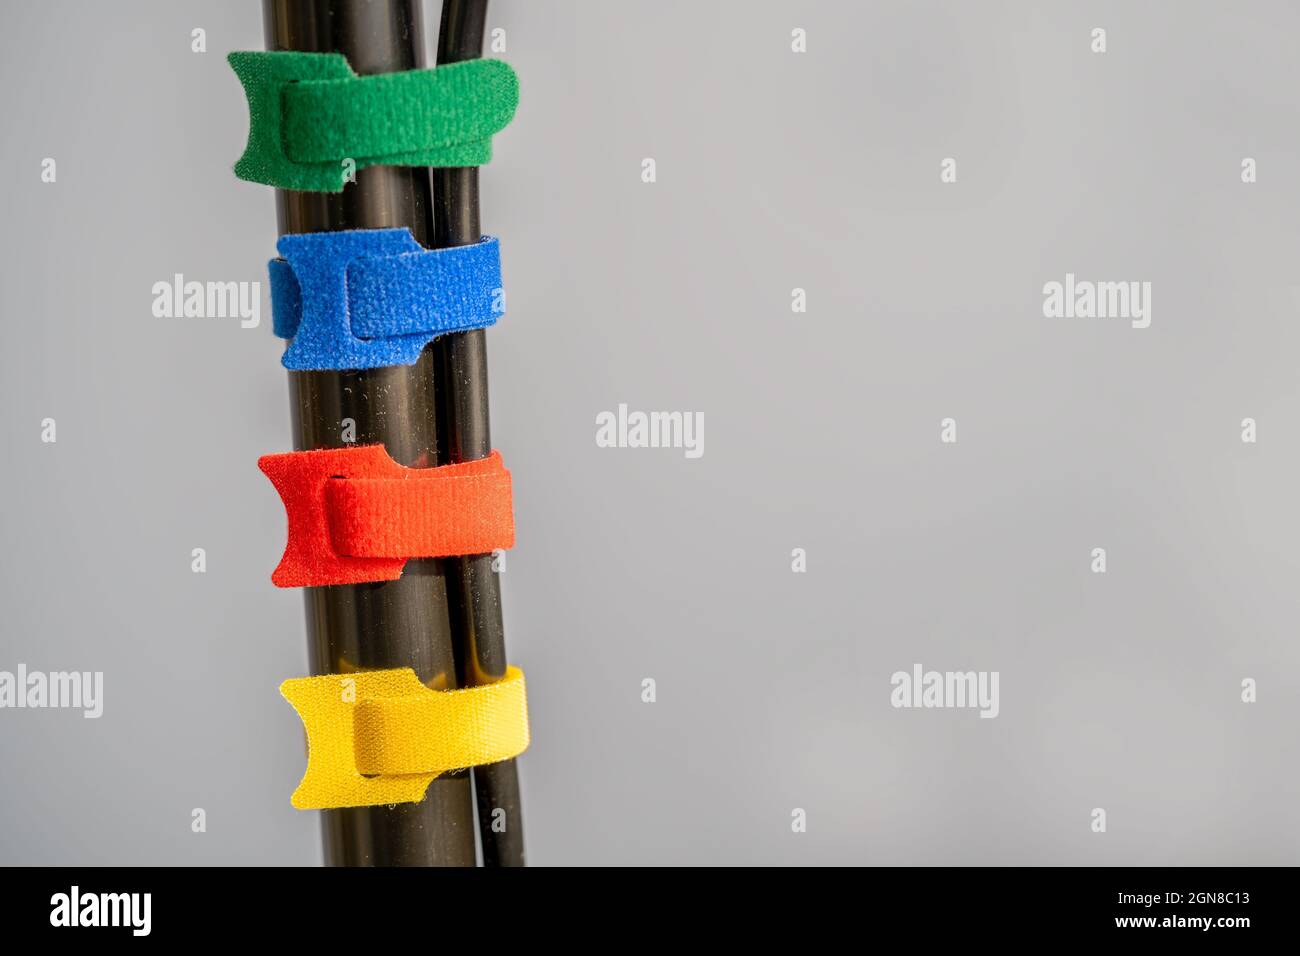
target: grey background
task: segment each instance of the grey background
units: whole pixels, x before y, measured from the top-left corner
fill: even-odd
[[[490,334],[494,439],[515,475],[518,539],[504,581],[509,652],[528,674],[534,744],[521,762],[530,860],[535,863],[1295,864],[1300,846],[1297,607],[1300,445],[1296,267],[1300,8],[1277,3],[493,2],[489,16],[522,80],[522,106],[483,174],[485,230],[502,236],[510,315]],[[231,175],[246,134],[245,102],[224,53],[264,47],[258,3],[7,3],[0,41],[3,283],[0,668],[104,670],[106,712],[0,710],[0,863],[318,864],[318,818],[288,804],[305,762],[300,723],[275,688],[307,670],[301,594],[269,584],[284,539],[283,509],[255,458],[290,448],[287,388],[266,305],[258,330],[220,319],[154,319],[150,286],[161,279],[263,280],[276,235],[272,191]],[[891,709],[889,676],[913,665],[1001,672],[1001,715]],[[1041,286],[1065,275],[1153,282],[1153,324],[1043,318]],[[595,414],[618,406],[704,412],[705,455],[595,447]],[[1109,574],[1089,573],[1091,548],[1108,548]],[[1108,29],[1109,53],[1089,52],[1091,27]],[[1241,157],[1258,159],[1259,183],[1240,183]],[[959,444],[939,443],[944,416],[958,419]],[[190,548],[207,548],[208,574],[190,573]],[[1240,703],[1242,677],[1259,680],[1259,703]],[[808,29],[808,54],[789,52],[792,27]],[[809,314],[790,314],[794,286],[808,289]],[[791,548],[808,549],[808,574],[790,573]],[[1259,444],[1239,441],[1244,416],[1259,420]],[[39,442],[43,417],[58,419],[58,444]],[[1108,810],[1109,833],[1090,832],[1091,808]],[[190,53],[192,27],[207,29],[209,52]],[[938,181],[945,156],[958,159],[958,183]],[[658,160],[658,183],[640,182],[642,157]],[[39,181],[44,156],[58,159],[57,184]],[[190,833],[191,808],[207,810],[208,833]],[[641,703],[642,678],[657,679],[658,703]],[[807,833],[791,833],[792,808],[808,811]]]

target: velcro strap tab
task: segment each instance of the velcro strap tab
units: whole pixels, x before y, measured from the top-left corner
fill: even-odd
[[[364,76],[356,76],[343,54],[288,51],[232,52],[228,58],[248,98],[250,120],[247,147],[234,169],[238,178],[291,190],[341,192],[352,171],[376,164],[439,167],[479,166],[491,161],[491,136],[507,126],[517,108],[519,88],[515,72],[501,60],[476,59],[425,69]]]
[[[287,234],[276,244],[282,258],[269,262],[274,332],[291,341],[282,358],[282,365],[293,370],[344,370],[414,364],[426,344],[439,335],[491,326],[504,311],[498,239],[489,236],[469,245],[430,250],[422,247],[406,228]]]
[[[308,741],[308,766],[290,801],[297,809],[324,809],[420,801],[432,779],[444,772],[511,759],[526,750],[530,740],[524,674],[510,666],[501,682],[454,690],[433,690],[423,685],[411,668],[298,678],[285,681],[279,689],[302,718]]]
[[[434,468],[406,468],[393,461],[381,444],[262,456],[258,464],[281,495],[288,517],[288,539],[283,556],[271,579],[279,587],[319,586],[397,580],[408,558],[482,554],[514,546],[511,479],[498,451],[487,458]]]

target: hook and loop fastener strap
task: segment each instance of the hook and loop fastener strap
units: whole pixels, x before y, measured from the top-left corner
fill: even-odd
[[[491,326],[504,311],[499,242],[491,236],[469,245],[429,250],[421,246],[406,227],[285,235],[276,244],[282,258],[269,261],[274,334],[291,340],[280,361],[287,368],[297,370],[344,370],[414,364],[426,344],[439,335]]]
[[[399,579],[407,559],[483,554],[514,546],[511,477],[498,451],[483,459],[433,468],[406,468],[394,461],[381,444],[266,455],[257,462],[282,497],[288,518],[288,539],[283,556],[272,576],[273,583],[283,588],[376,582]]]
[[[341,53],[233,51],[228,58],[246,93],[250,118],[248,143],[234,170],[239,178],[284,189],[341,192],[351,170],[377,164],[440,167],[482,166],[491,160],[491,136],[504,128],[515,114],[519,93],[518,79],[509,64],[493,59],[468,60],[428,69],[358,76]]]
[[[493,763],[515,757],[526,749],[530,739],[524,676],[521,670],[509,666],[502,681],[456,690],[433,690],[422,684],[411,668],[290,679],[279,688],[302,719],[308,740],[308,767],[290,802],[297,809],[326,809],[420,801],[433,778],[448,771]]]

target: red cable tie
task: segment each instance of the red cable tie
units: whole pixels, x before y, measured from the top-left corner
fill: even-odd
[[[284,504],[288,518],[288,539],[283,557],[272,575],[273,584],[286,588],[398,580],[407,559],[482,554],[514,546],[511,479],[498,451],[476,461],[430,468],[407,468],[394,461],[381,444],[362,446],[267,455],[259,458],[258,467],[271,479]]]

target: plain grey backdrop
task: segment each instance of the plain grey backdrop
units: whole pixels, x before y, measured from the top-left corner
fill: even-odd
[[[1300,857],[1300,598],[1300,329],[1296,253],[1300,10],[1293,3],[631,2],[493,0],[488,15],[523,83],[520,109],[483,174],[483,228],[501,237],[510,313],[490,334],[493,437],[514,473],[518,540],[503,581],[509,654],[527,672],[534,741],[521,763],[531,863],[1284,864]],[[105,714],[0,709],[0,863],[318,864],[318,817],[288,804],[305,764],[301,724],[276,687],[308,671],[301,595],[269,583],[285,537],[283,510],[256,457],[291,448],[287,386],[265,301],[260,329],[229,319],[155,319],[150,288],[159,280],[264,281],[276,233],[272,190],[232,176],[247,130],[246,102],[224,54],[265,47],[257,2],[7,3],[0,47],[2,240],[0,669],[103,670]],[[912,668],[999,671],[1001,715],[890,707],[890,674]],[[1042,285],[1065,277],[1152,282],[1152,324],[1042,317]],[[618,406],[704,413],[706,453],[596,447],[595,415]],[[958,420],[958,443],[939,442],[942,418]],[[1092,548],[1107,548],[1108,573],[1090,573]],[[190,572],[193,547],[207,549],[208,573]],[[1258,443],[1241,442],[1242,418],[1258,420]],[[939,182],[944,157],[957,159],[958,182]],[[1090,52],[1092,28],[1107,29],[1107,53]],[[1242,158],[1257,159],[1258,183],[1241,182]],[[57,444],[40,442],[43,418],[57,419]],[[190,52],[192,28],[206,29],[208,52]],[[791,313],[794,287],[807,289],[808,313]],[[1258,681],[1258,703],[1241,702],[1242,679]],[[793,28],[807,30],[807,53],[790,51]],[[640,181],[644,157],[657,160],[657,183]],[[190,832],[194,807],[207,811],[207,833]],[[57,182],[40,181],[44,157],[57,159]],[[1107,833],[1089,829],[1095,807],[1108,811]],[[807,573],[790,570],[795,547],[807,549]],[[792,833],[792,809],[807,811],[807,833]],[[657,681],[657,703],[640,700],[645,677]],[[429,50],[439,5],[425,5]]]

